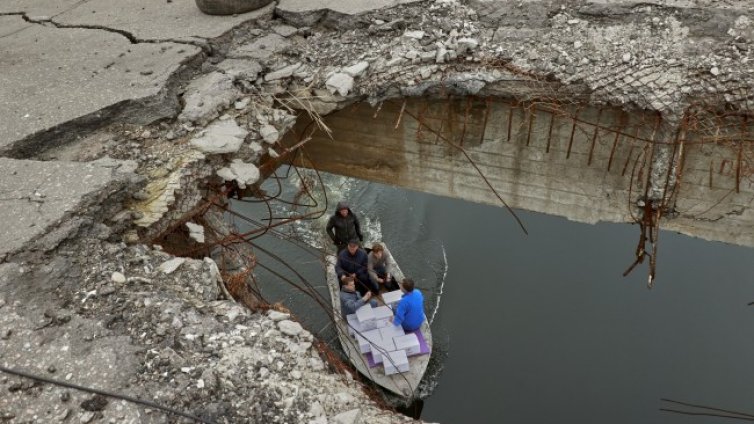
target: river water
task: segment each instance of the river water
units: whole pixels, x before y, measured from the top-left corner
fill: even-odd
[[[653,290],[646,289],[647,268],[640,266],[627,278],[620,275],[631,264],[639,228],[623,224],[588,225],[536,213],[517,211],[530,233],[527,237],[505,210],[336,176],[325,176],[330,206],[345,198],[365,224],[368,240],[385,240],[407,276],[413,277],[426,297],[435,343],[434,357],[422,391],[426,394],[422,417],[426,421],[490,423],[720,423],[722,418],[680,415],[658,410],[680,407],[660,400],[664,398],[754,413],[754,307],[746,304],[754,299],[754,249],[704,241],[668,232],[660,232],[657,277]],[[254,241],[274,256],[258,250],[259,261],[300,286],[302,280],[273,257],[284,259],[315,289],[325,296],[321,233],[328,216],[279,229],[321,249],[266,236]],[[325,314],[311,297],[258,266],[257,273],[267,300],[285,302],[310,330],[327,340],[333,337]],[[266,206],[236,202],[234,208],[245,215],[266,216]],[[287,205],[273,206],[276,216],[286,213]],[[242,231],[252,228],[237,220]]]

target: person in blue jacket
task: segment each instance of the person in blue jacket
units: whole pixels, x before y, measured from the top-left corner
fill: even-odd
[[[390,318],[394,325],[403,327],[406,332],[414,331],[419,328],[425,320],[423,296],[419,289],[415,289],[413,280],[406,278],[401,284],[401,289],[404,293],[396,308],[394,316]]]
[[[355,238],[349,241],[346,249],[340,252],[335,267],[338,279],[341,284],[345,283],[345,277],[350,276],[355,278],[356,289],[363,297],[368,290],[379,294],[379,287],[370,281],[367,269],[368,261],[368,255],[359,245],[359,240]]]

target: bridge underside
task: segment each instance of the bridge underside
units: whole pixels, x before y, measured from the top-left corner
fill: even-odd
[[[754,150],[751,142],[752,124],[746,116],[705,111],[689,112],[679,124],[671,127],[656,114],[640,112],[629,113],[616,108],[564,104],[524,103],[498,98],[451,98],[442,100],[416,98],[390,101],[374,108],[366,104],[356,104],[325,117],[324,121],[333,133],[331,138],[304,115],[284,141],[290,147],[311,134],[312,140],[306,143],[296,158],[297,165],[328,172],[476,202],[502,206],[501,199],[512,207],[552,214],[583,222],[645,222],[649,215],[660,227],[704,238],[754,247]],[[641,208],[642,200],[650,198],[651,185],[664,189],[651,208]],[[659,175],[654,168],[664,150],[670,171]]]

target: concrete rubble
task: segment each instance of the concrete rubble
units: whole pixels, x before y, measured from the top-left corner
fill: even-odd
[[[724,97],[723,107],[751,109],[753,13],[741,2],[669,4],[590,2],[559,4],[532,2],[429,0],[316,1],[284,0],[248,14],[224,17],[202,15],[189,0],[162,3],[140,0],[127,9],[106,0],[46,2],[13,0],[0,3],[0,43],[5,59],[0,66],[0,154],[6,176],[0,183],[6,220],[0,232],[0,363],[54,378],[129,394],[221,422],[388,423],[412,420],[374,404],[350,376],[331,372],[313,347],[313,336],[288,314],[276,311],[253,314],[224,296],[217,265],[209,259],[176,258],[143,241],[171,227],[202,200],[199,185],[208,180],[235,181],[240,189],[257,184],[263,161],[284,151],[279,141],[303,111],[325,114],[363,100],[373,103],[406,96],[486,95],[530,99],[538,96],[655,111],[672,118],[696,100]],[[0,374],[0,417],[15,422],[173,422],[165,414],[129,403]],[[192,231],[192,242],[203,243],[198,231]]]

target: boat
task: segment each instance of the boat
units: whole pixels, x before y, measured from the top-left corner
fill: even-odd
[[[327,277],[328,287],[331,297],[337,333],[343,350],[351,363],[360,373],[375,383],[398,397],[408,405],[419,397],[418,387],[427,368],[430,359],[432,347],[432,337],[428,320],[424,321],[417,334],[421,345],[421,352],[408,357],[408,370],[404,372],[399,372],[386,376],[385,369],[387,364],[376,365],[371,353],[362,354],[357,339],[349,333],[349,324],[342,314],[339,294],[340,288],[335,269],[336,257],[330,254],[327,258]],[[402,281],[404,276],[393,256],[389,255],[392,259],[393,276],[396,281]],[[389,253],[388,247],[381,243],[384,247],[385,251]]]

